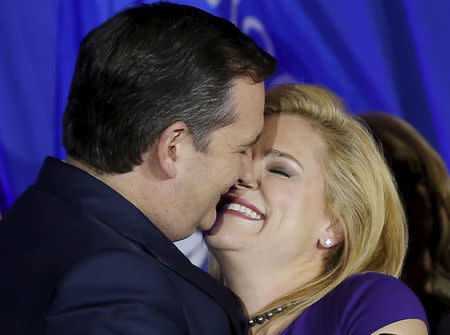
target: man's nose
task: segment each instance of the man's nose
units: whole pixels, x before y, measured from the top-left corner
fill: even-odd
[[[255,177],[252,151],[250,149],[243,158],[242,168],[240,177],[237,182],[236,186],[238,186],[246,188],[255,188],[257,187],[257,183]]]

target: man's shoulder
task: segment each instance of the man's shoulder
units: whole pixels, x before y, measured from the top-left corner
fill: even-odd
[[[109,249],[86,257],[68,271],[57,287],[46,317],[50,334],[58,334],[69,325],[80,327],[80,332],[89,329],[88,321],[97,326],[104,325],[115,331],[124,330],[131,333],[184,334],[230,334],[231,330],[225,310],[202,294],[195,296],[191,287],[185,291],[177,276],[155,258],[127,250]]]
[[[175,288],[170,277],[164,271],[160,263],[151,256],[141,255],[129,250],[117,249],[108,249],[91,255],[81,260],[69,270],[59,282],[56,288],[46,317],[50,334],[58,333],[64,328],[64,324],[80,327],[80,331],[87,331],[92,327],[107,326],[117,331],[125,327],[131,332],[143,329],[159,331],[166,330],[177,335],[187,328],[184,313],[178,302]]]
[[[130,250],[122,249],[104,249],[90,255],[80,260],[69,269],[61,280],[58,290],[64,291],[65,287],[69,287],[72,285],[79,285],[79,289],[90,287],[97,287],[100,291],[107,287],[128,287],[137,290],[141,289],[152,292],[153,295],[166,294],[173,291],[174,286],[171,277],[162,264],[153,257],[147,254],[140,254]]]

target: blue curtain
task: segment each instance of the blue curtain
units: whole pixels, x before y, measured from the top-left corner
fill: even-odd
[[[233,22],[279,60],[279,71],[269,82],[269,86],[289,82],[311,82],[323,85],[333,90],[343,97],[353,112],[376,110],[392,113],[402,117],[414,125],[443,156],[448,165],[450,161],[450,73],[448,64],[450,57],[450,19],[450,2],[422,0],[357,0],[351,1],[299,0],[193,0],[176,2],[194,5]],[[63,157],[64,151],[61,145],[61,121],[79,43],[87,32],[121,9],[139,2],[127,0],[42,0],[38,1],[2,0],[0,4],[0,211],[5,210],[28,185],[33,182],[43,159],[48,155]]]

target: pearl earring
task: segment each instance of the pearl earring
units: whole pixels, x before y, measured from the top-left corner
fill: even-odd
[[[326,247],[330,247],[332,244],[332,239],[330,238],[326,238],[328,239],[325,239],[324,243]]]

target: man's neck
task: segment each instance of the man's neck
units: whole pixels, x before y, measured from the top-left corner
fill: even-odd
[[[117,192],[137,208],[169,238],[171,238],[170,230],[163,223],[169,220],[163,215],[169,211],[165,209],[171,206],[164,201],[165,197],[162,195],[162,191],[158,189],[158,182],[153,180],[148,173],[144,174],[139,167],[135,167],[132,171],[126,173],[114,174],[99,173],[94,169],[86,164],[69,156],[64,161],[88,173],[99,180],[104,183]],[[158,199],[154,199],[158,195]]]
[[[102,175],[100,174],[86,164],[69,156],[67,156],[66,159],[63,160],[64,162],[76,167],[88,173],[98,179],[101,180],[100,176]]]

